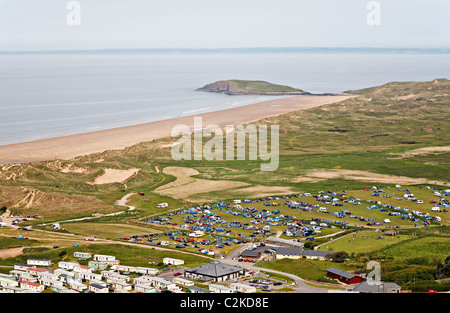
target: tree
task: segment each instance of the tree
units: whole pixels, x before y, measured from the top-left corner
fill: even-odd
[[[344,251],[338,251],[340,252],[331,253],[333,254],[328,254],[326,257],[326,259],[331,261],[334,262],[338,263],[342,263],[350,256]]]
[[[450,276],[450,256],[447,256],[447,257],[444,262],[444,264],[441,263],[437,265],[437,268],[435,272],[435,279],[440,279],[449,278]]]

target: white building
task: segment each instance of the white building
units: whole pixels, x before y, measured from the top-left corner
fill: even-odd
[[[80,265],[78,264],[79,265],[74,265],[73,270],[74,272],[78,273],[87,272],[91,273],[95,271],[95,269],[87,266]]]
[[[19,287],[9,286],[4,286],[3,289],[9,293],[23,293],[24,290],[23,289]]]
[[[109,293],[109,288],[101,285],[95,284],[90,284],[89,287],[89,291],[95,293]]]
[[[77,262],[69,262],[62,261],[58,262],[58,267],[65,270],[73,270],[75,265],[79,265],[79,263]]]
[[[185,279],[180,277],[177,277],[173,279],[173,282],[180,285],[184,286],[189,287],[194,285],[194,282],[190,280]]]
[[[233,293],[236,292],[232,289],[222,285],[215,284],[211,284],[210,286],[209,284],[209,290],[213,293]]]
[[[88,286],[84,285],[86,284],[74,282],[70,284],[70,288],[73,290],[80,292],[82,292],[87,289],[88,289]]]
[[[162,278],[158,277],[154,277],[152,283],[152,284],[155,288],[160,290],[164,289],[168,289],[172,288],[176,286],[176,284],[172,282]]]
[[[163,259],[163,263],[167,265],[175,265],[175,266],[184,264],[184,260],[177,259],[173,258],[169,258],[167,257]]]
[[[111,287],[115,289],[119,289],[128,291],[132,289],[132,285],[122,281],[116,280],[112,280],[111,278],[110,283]]]
[[[14,266],[14,270],[22,270],[24,271],[30,267],[34,267],[27,264],[15,263]]]
[[[147,276],[141,276],[133,279],[133,284],[136,285],[151,285],[152,281],[153,281],[153,277]]]
[[[19,286],[19,282],[17,281],[13,275],[0,274],[0,286],[4,287],[7,286],[13,287],[17,287]]]
[[[154,287],[147,285],[143,285],[139,284],[134,286],[135,291],[139,293],[157,293],[156,289]]]
[[[85,259],[83,260],[89,259],[93,256],[89,253],[83,252],[74,252],[74,257],[80,259]]]
[[[117,265],[120,263],[119,260],[116,260],[115,257],[116,256],[106,255],[95,254],[93,258],[95,262],[96,261],[103,262],[108,264],[111,265]]]
[[[27,261],[27,265],[38,266],[50,266],[52,264],[51,260],[45,259],[28,259]]]
[[[20,281],[20,288],[28,290],[30,290],[38,292],[42,292],[45,288],[45,286],[37,283],[25,281]]]
[[[99,274],[88,272],[79,272],[78,274],[81,279],[86,280],[102,280],[102,276]]]
[[[46,277],[43,277],[39,279],[39,283],[47,287],[55,286],[59,286],[61,287],[63,286],[63,282],[55,279]]]
[[[136,267],[124,265],[116,265],[111,268],[111,269],[115,271],[122,272],[128,272],[132,273],[136,272]]]
[[[159,270],[154,268],[140,267],[136,267],[136,273],[139,273],[145,275],[155,275],[159,274]]]
[[[230,288],[237,292],[242,293],[256,293],[256,287],[240,283],[232,283],[231,285],[230,283]]]

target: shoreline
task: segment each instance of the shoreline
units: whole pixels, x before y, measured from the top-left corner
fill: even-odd
[[[50,138],[33,141],[0,146],[0,164],[26,163],[59,159],[70,159],[81,156],[112,150],[119,150],[143,142],[170,137],[173,126],[181,124],[194,128],[194,116],[203,118],[203,125],[216,125],[223,127],[227,125],[242,124],[256,121],[265,118],[275,116],[294,111],[312,108],[331,103],[342,101],[357,95],[303,95],[265,101],[233,108],[158,121],[135,125],[59,137]]]

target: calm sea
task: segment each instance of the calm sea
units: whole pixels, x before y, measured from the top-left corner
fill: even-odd
[[[87,55],[0,55],[0,145],[22,142],[131,125],[235,107],[275,98],[264,96],[232,96],[194,91],[199,87],[218,80],[235,79],[262,80],[299,88],[313,93],[340,92],[379,85],[394,81],[420,81],[450,77],[450,54],[308,54],[265,54],[157,55],[151,54]]]

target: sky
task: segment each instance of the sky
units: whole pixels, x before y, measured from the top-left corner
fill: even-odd
[[[124,49],[147,48],[228,48],[251,47],[385,47],[450,48],[450,0],[229,0],[67,0],[0,0],[0,51],[37,50]],[[375,26],[367,22],[368,16],[380,18]],[[67,6],[71,1],[79,5],[79,11],[74,6]],[[80,25],[68,25],[74,21]],[[370,6],[371,1],[376,6]]]

